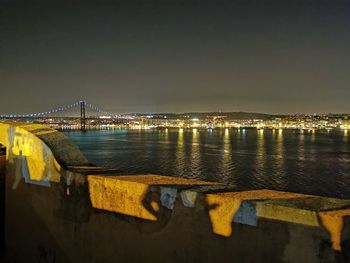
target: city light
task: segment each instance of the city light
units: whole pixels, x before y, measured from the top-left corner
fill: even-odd
[[[85,101],[86,110],[84,119],[86,129],[97,129],[105,127],[112,128],[151,129],[158,128],[207,129],[223,129],[230,128],[243,129],[272,130],[273,135],[275,130],[295,129],[300,131],[300,133],[314,133],[318,130],[326,130],[329,132],[335,129],[346,130],[350,130],[350,114],[316,114],[310,115],[306,114],[292,115],[287,115],[275,117],[272,115],[265,119],[250,118],[248,119],[231,119],[225,115],[211,115],[211,114],[193,117],[189,113],[185,114],[173,114],[169,115],[159,114],[110,114],[91,104]],[[81,124],[81,102],[77,102],[42,112],[23,114],[0,115],[0,119],[5,120],[18,121],[30,123],[41,123],[57,129],[77,129]],[[73,111],[78,111],[72,117],[68,117]],[[65,111],[69,111],[66,117],[58,115],[66,115]]]

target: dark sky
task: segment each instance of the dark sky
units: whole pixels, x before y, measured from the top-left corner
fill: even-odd
[[[350,2],[333,0],[317,1],[306,0],[250,1],[218,1],[169,0],[157,1],[49,1],[0,1],[0,113],[28,113],[44,110],[83,98],[109,111],[118,113],[133,112],[175,112],[198,111],[250,111],[272,113],[310,112],[350,112]]]

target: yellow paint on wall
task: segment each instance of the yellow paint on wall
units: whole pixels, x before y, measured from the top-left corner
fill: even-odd
[[[212,225],[213,233],[227,237],[229,237],[232,233],[232,222],[235,215],[239,208],[242,201],[249,200],[257,200],[255,201],[264,200],[279,199],[296,198],[307,197],[307,195],[284,192],[280,191],[268,190],[251,190],[253,191],[231,192],[222,193],[214,194],[207,194],[206,196],[209,207],[209,217],[211,221]],[[272,213],[269,214],[267,209],[265,213],[261,213],[266,216],[270,215],[272,218]],[[279,217],[282,221],[283,216]],[[278,218],[275,214],[275,219]],[[282,212],[278,211],[277,214]]]
[[[0,143],[4,145],[5,147],[6,145],[6,155],[7,159],[9,155],[9,146],[10,144],[8,134],[8,128],[9,126],[4,124],[0,124]]]
[[[284,206],[280,206],[275,204],[257,203],[257,216],[263,218],[282,221],[287,222],[306,225],[314,227],[318,227],[319,226],[318,222],[317,213],[313,211],[296,208]]]
[[[207,194],[207,202],[209,206],[209,217],[212,224],[213,233],[227,237],[231,236],[232,232],[232,220],[235,214],[238,210],[240,206],[241,202],[239,199],[231,198],[230,196],[223,194]]]
[[[140,218],[148,220],[156,221],[157,219],[151,212],[147,210],[143,204],[143,201],[149,188],[149,185],[143,183],[135,182],[128,180],[119,180],[106,176],[88,176],[88,180],[90,199],[94,208],[115,212]],[[152,207],[156,208],[157,205],[153,203]]]
[[[46,144],[42,141],[34,134],[29,131],[47,129],[47,127],[42,125],[34,124],[29,125],[25,124],[14,123],[13,125],[8,123],[0,123],[0,142],[7,147],[7,159],[13,157],[17,158],[17,162],[21,162],[21,165],[27,165],[29,173],[29,179],[36,181],[47,180],[53,182],[60,182],[60,176],[59,171],[62,169],[55,159],[51,151]],[[49,131],[55,131],[50,129],[49,129]]]
[[[320,219],[323,225],[330,235],[332,244],[332,248],[337,251],[341,251],[341,246],[342,232],[344,224],[344,217],[346,216],[350,216],[350,209],[344,209],[346,210],[341,210],[329,211],[321,212],[319,213]]]
[[[109,177],[108,178],[112,180],[118,180],[129,181],[150,185],[169,185],[167,186],[176,185],[213,185],[218,184],[218,183],[196,180],[184,178],[167,176],[163,176],[150,174],[148,175],[141,175],[133,176],[127,175],[123,176]]]
[[[170,186],[193,185],[208,185],[213,183],[175,177],[152,175],[122,176],[99,176],[89,175],[88,180],[91,201],[94,208],[106,210],[149,220],[156,221],[156,216],[151,212],[158,212],[160,209],[159,199],[155,200],[145,200],[151,186]],[[146,201],[149,201],[149,208]],[[150,211],[151,208],[154,211]]]

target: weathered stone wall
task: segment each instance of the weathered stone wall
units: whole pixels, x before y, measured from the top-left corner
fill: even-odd
[[[7,195],[7,241],[10,248],[9,256],[21,262],[32,262],[41,260],[45,262],[349,262],[349,217],[343,217],[340,239],[334,243],[337,237],[324,226],[319,216],[320,210],[310,206],[310,202],[324,202],[324,207],[343,207],[345,201],[340,200],[329,202],[325,198],[313,197],[270,191],[258,191],[235,193],[207,193],[183,184],[177,185],[171,184],[149,185],[143,180],[144,186],[135,186],[136,180],[124,177],[122,183],[104,179],[93,182],[97,176],[92,176],[89,183],[72,184],[68,194],[64,184],[53,183],[50,188],[22,182],[15,191],[9,191]],[[291,207],[283,203],[296,199]],[[150,181],[158,180],[150,174]],[[336,219],[332,223],[339,229]],[[132,192],[139,187],[144,190]],[[340,243],[340,250],[335,244]],[[343,209],[334,209],[339,212]],[[304,206],[299,205],[304,202]]]

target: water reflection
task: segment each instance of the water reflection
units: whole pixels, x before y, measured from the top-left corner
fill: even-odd
[[[221,163],[219,172],[222,176],[222,182],[224,182],[228,184],[232,183],[232,182],[234,175],[234,170],[233,166],[234,164],[234,160],[232,160],[232,144],[231,139],[230,132],[228,128],[226,128],[224,133],[223,142],[223,147]]]
[[[265,180],[266,180],[265,175],[265,171],[264,167],[266,158],[265,155],[265,151],[264,144],[265,146],[264,135],[264,131],[265,130],[261,129],[257,131],[256,148],[255,168],[256,174],[256,179],[258,184],[264,184]]]
[[[299,136],[298,148],[297,152],[297,156],[296,156],[298,161],[297,162],[298,172],[299,170],[298,174],[302,173],[304,171],[305,167],[304,168],[305,162],[305,137],[304,133],[301,133]]]
[[[316,132],[313,128],[310,132],[311,132],[311,139],[312,143],[314,143],[316,138]]]
[[[281,188],[285,188],[286,184],[286,180],[285,161],[285,157],[284,159],[285,153],[283,130],[279,128],[276,140],[276,157],[274,161],[274,165],[276,173],[272,176],[276,184],[281,186]]]
[[[185,175],[185,170],[186,172],[185,165],[185,144],[184,139],[183,128],[179,129],[177,142],[176,155],[176,174],[181,175]]]
[[[278,135],[281,136],[283,135],[283,129],[279,129],[278,131]]]
[[[190,170],[191,168],[191,173],[193,176],[193,178],[201,178],[201,168],[202,170],[201,163],[201,156],[200,133],[197,129],[193,129],[192,132],[191,151],[191,165]]]
[[[159,143],[158,130],[149,130],[146,137],[134,131],[130,131],[126,134],[114,134],[114,140],[107,142],[100,140],[109,134],[89,131],[82,136],[80,132],[70,133],[71,138],[79,144],[83,152],[95,163],[122,170],[131,174],[148,172],[203,179],[227,183],[229,177],[232,183],[243,189],[264,188],[295,191],[306,193],[321,194],[327,196],[350,197],[350,191],[348,186],[350,183],[348,163],[350,162],[350,145],[346,141],[350,136],[344,136],[344,131],[335,131],[324,133],[319,131],[313,134],[305,129],[304,133],[298,130],[272,130],[257,131],[253,129],[228,129],[228,133],[225,129],[200,130],[184,129],[168,130],[168,138],[164,132],[162,139],[166,138],[166,143]],[[108,143],[108,153],[104,153],[106,148],[105,143]],[[152,155],[150,149],[149,141],[152,141]],[[173,144],[173,155],[169,153]],[[231,161],[228,160],[231,153]]]

